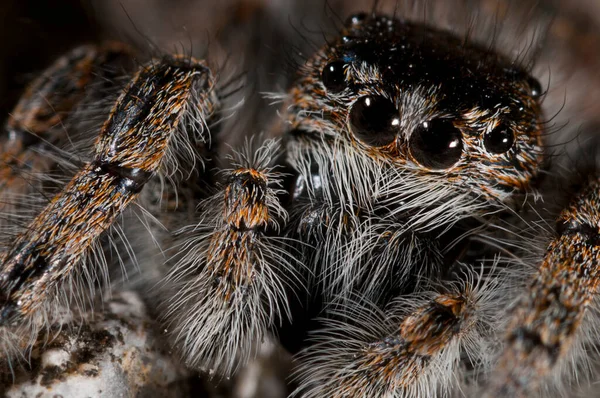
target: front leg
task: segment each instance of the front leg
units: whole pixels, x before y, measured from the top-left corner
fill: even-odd
[[[600,181],[596,178],[581,192],[561,214],[557,223],[557,236],[552,240],[538,269],[529,282],[529,290],[519,298],[509,320],[503,347],[486,393],[488,397],[527,397],[552,380],[551,375],[559,375],[556,380],[562,380],[570,357],[574,368],[578,367],[577,345],[584,340],[585,328],[582,323],[597,296],[600,285]]]
[[[217,102],[212,88],[213,82],[208,68],[202,63],[184,57],[167,57],[161,60],[155,60],[141,67],[116,102],[96,141],[92,157],[73,178],[15,238],[5,250],[0,267],[0,325],[30,328],[14,334],[18,338],[30,338],[42,324],[48,324],[51,317],[48,310],[56,307],[57,301],[66,296],[69,301],[70,287],[79,284],[71,279],[79,275],[95,275],[97,270],[84,268],[84,260],[104,232],[112,226],[123,212],[138,196],[147,181],[155,175],[173,175],[177,169],[169,168],[174,162],[169,159],[173,148],[194,148],[197,141],[208,142],[208,131],[197,127],[192,131],[186,130],[188,120],[206,120],[212,113]],[[10,345],[9,338],[2,342]]]
[[[239,155],[232,168],[224,173],[224,184],[218,193],[201,204],[197,223],[180,231],[178,252],[184,254],[176,263],[167,280],[166,295],[176,292],[173,296],[165,296],[167,322],[176,346],[189,366],[226,376],[233,373],[253,356],[269,330],[282,316],[289,316],[285,286],[298,284],[286,242],[276,234],[287,220],[287,213],[278,201],[282,176],[272,167],[272,157],[280,149],[275,141],[269,141],[255,152]]]
[[[299,357],[300,364],[295,374],[298,387],[293,397],[398,397],[445,396],[466,374],[461,362],[467,357],[473,364],[481,364],[490,348],[485,341],[494,317],[494,290],[500,285],[492,281],[485,281],[470,269],[466,269],[461,275],[461,280],[454,282],[445,281],[443,290],[436,292],[425,292],[398,296],[383,308],[365,301],[363,296],[357,294],[354,301],[333,305],[323,320],[324,328],[315,332],[312,338],[313,345],[304,350]]]

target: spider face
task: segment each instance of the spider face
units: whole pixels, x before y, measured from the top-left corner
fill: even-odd
[[[289,121],[295,129],[327,138],[337,137],[351,143],[357,151],[368,153],[374,161],[387,163],[399,170],[408,170],[425,178],[451,182],[458,189],[465,189],[490,201],[505,201],[514,193],[524,193],[541,166],[542,158],[541,138],[543,129],[539,85],[524,69],[494,52],[467,42],[453,34],[421,25],[380,16],[359,15],[351,16],[338,38],[312,58],[293,92],[293,111]]]
[[[349,18],[340,36],[310,58],[290,92],[287,119],[291,127],[288,139],[288,161],[298,174],[293,194],[292,212],[293,237],[313,248],[299,247],[313,275],[321,275],[316,283],[328,298],[360,294],[373,300],[410,292],[420,281],[448,273],[469,247],[468,235],[476,228],[488,228],[490,215],[511,206],[521,194],[525,194],[542,166],[542,113],[539,98],[539,86],[527,72],[504,57],[445,31],[384,16],[359,14]]]

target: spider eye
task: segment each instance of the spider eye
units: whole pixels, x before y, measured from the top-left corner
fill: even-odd
[[[454,126],[451,120],[445,119],[434,119],[434,120],[422,123],[411,135],[409,141],[409,148],[412,156],[416,162],[425,167],[432,169],[446,169],[450,168],[460,160],[463,148],[462,135],[459,129]]]
[[[501,154],[506,152],[513,146],[514,142],[514,135],[511,129],[503,123],[496,127],[492,130],[485,133],[484,136],[484,145],[487,151],[493,154]]]
[[[391,143],[395,140],[400,122],[399,113],[393,103],[388,99],[382,96],[363,96],[356,101],[352,106],[349,117],[352,130],[355,137],[364,143],[371,146],[378,147],[387,145]]]
[[[364,13],[357,13],[352,15],[348,18],[346,22],[346,26],[357,26],[361,24],[366,21],[368,17],[367,13],[362,12]]]
[[[530,95],[535,98],[539,98],[541,96],[542,92],[542,88],[540,83],[536,78],[532,77],[528,77],[527,82],[529,86],[530,90]]]
[[[322,81],[324,85],[328,92],[336,93],[341,91],[345,89],[347,85],[344,69],[345,64],[339,61],[335,61],[327,64],[324,68],[322,72]]]

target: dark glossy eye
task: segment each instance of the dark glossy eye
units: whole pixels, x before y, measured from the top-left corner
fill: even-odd
[[[344,69],[345,65],[343,62],[335,61],[330,63],[325,66],[322,72],[322,81],[324,85],[328,92],[336,93],[341,91],[345,89],[347,85]]]
[[[530,95],[535,98],[539,98],[542,94],[542,88],[540,82],[535,78],[530,76],[527,80],[530,90]]]
[[[358,13],[350,16],[346,21],[346,26],[356,26],[361,24],[364,22],[368,19],[368,15],[365,13]]]
[[[493,154],[501,154],[506,152],[513,146],[514,142],[514,135],[511,129],[502,123],[496,127],[492,130],[484,134],[484,145],[487,151]]]
[[[448,169],[455,165],[461,158],[463,146],[461,131],[455,127],[450,119],[434,119],[434,120],[422,123],[411,135],[409,141],[409,147],[412,157],[422,166],[432,169]]]
[[[393,142],[396,138],[400,122],[399,113],[393,103],[388,99],[382,96],[363,96],[354,103],[350,111],[350,122],[353,134],[359,140],[368,145],[377,147],[387,145]]]

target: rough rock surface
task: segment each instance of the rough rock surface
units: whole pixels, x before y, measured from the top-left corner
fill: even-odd
[[[12,375],[6,368],[2,375],[0,395],[11,398],[124,397],[181,397],[190,395],[190,376],[189,372],[174,359],[166,349],[166,345],[156,330],[156,324],[148,316],[142,301],[134,292],[121,292],[104,304],[104,310],[91,314],[73,315],[59,324],[53,325],[48,333],[52,336],[47,344],[41,344],[33,349],[29,364],[16,365]],[[39,341],[47,340],[42,336]]]

